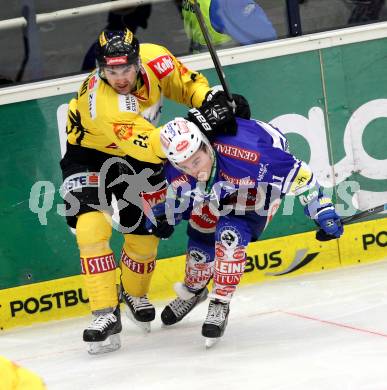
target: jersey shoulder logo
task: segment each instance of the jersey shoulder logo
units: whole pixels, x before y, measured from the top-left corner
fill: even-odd
[[[147,64],[152,70],[158,79],[162,79],[167,76],[173,71],[175,66],[171,57],[172,56],[166,55],[162,55],[148,62]]]
[[[93,90],[96,85],[97,85],[98,81],[98,79],[96,75],[93,75],[88,81],[88,88],[89,90]]]

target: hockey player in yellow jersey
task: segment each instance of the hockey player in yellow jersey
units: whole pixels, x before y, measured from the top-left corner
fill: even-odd
[[[2,356],[0,356],[0,390],[46,390],[46,386],[42,380],[39,376],[28,369],[24,368]]]
[[[165,200],[164,178],[162,172],[162,162],[165,157],[160,145],[159,130],[155,126],[159,117],[164,96],[189,107],[200,107],[208,98],[217,103],[218,115],[205,118],[215,129],[218,121],[229,120],[230,108],[220,93],[212,93],[207,80],[202,74],[188,69],[165,48],[154,44],[139,44],[137,38],[127,29],[121,31],[103,31],[99,36],[96,48],[97,68],[83,81],[76,98],[70,100],[67,127],[68,140],[66,153],[61,162],[63,177],[62,195],[67,206],[67,221],[69,226],[76,229],[76,238],[80,254],[81,268],[94,320],[83,334],[83,340],[88,343],[90,354],[108,352],[119,348],[121,327],[119,299],[116,284],[116,260],[110,245],[112,230],[112,199],[115,195],[119,211],[119,223],[115,223],[118,230],[125,234],[119,265],[121,272],[121,296],[135,322],[150,332],[150,323],[155,317],[155,309],[147,297],[153,272],[159,239],[170,234],[162,230],[171,228],[165,221],[165,215],[155,216],[155,226],[151,234],[145,229],[143,208],[144,200],[151,205]],[[198,109],[199,119],[206,114]]]
[[[119,61],[127,61],[125,56],[115,56],[106,60],[103,54],[108,43],[105,31],[100,35],[98,47],[101,53],[97,58],[100,67],[90,74],[83,83],[78,94],[78,98],[71,101],[70,106],[68,133],[68,140],[70,144],[95,149],[105,153],[120,156],[129,155],[139,160],[154,163],[160,163],[163,155],[158,145],[155,150],[151,147],[140,147],[144,140],[141,136],[150,138],[149,142],[154,146],[152,133],[159,118],[163,102],[163,96],[190,107],[199,107],[210,90],[207,79],[200,73],[189,70],[182,64],[164,47],[152,44],[140,44],[127,28],[125,38],[133,48],[132,59],[135,63],[129,65]]]

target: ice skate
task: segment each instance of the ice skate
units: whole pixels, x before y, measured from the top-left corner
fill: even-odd
[[[208,288],[204,288],[195,294],[195,293],[189,291],[186,286],[181,283],[177,283],[174,287],[179,297],[176,298],[165,307],[161,314],[161,319],[164,325],[172,325],[180,321],[196,306],[200,303],[207,299],[208,292]]]
[[[229,302],[223,302],[216,299],[210,301],[208,312],[206,319],[202,327],[202,334],[205,338],[205,344],[206,348],[210,348],[219,341],[219,339],[223,336],[225,329],[227,325],[229,312]]]
[[[120,333],[122,329],[119,306],[117,307],[114,312],[110,312],[97,314],[93,314],[93,322],[83,331],[83,341],[88,342],[88,353],[93,355],[96,354],[100,354],[114,351],[120,348],[121,344],[119,332]]]
[[[131,296],[126,292],[122,290],[122,297],[124,301],[128,308],[126,311],[128,317],[139,327],[145,332],[148,333],[151,331],[151,321],[153,321],[155,317],[155,309],[153,305],[149,302],[148,297],[144,295],[140,297]]]

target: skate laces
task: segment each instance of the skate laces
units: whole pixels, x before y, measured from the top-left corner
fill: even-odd
[[[213,324],[219,326],[224,322],[227,316],[228,307],[228,303],[223,303],[219,302],[211,301],[209,305],[208,313],[206,318],[205,323],[209,324]]]
[[[176,299],[169,303],[169,305],[172,310],[177,317],[179,317],[187,313],[195,304],[199,298],[199,296],[194,296],[188,300],[184,300],[179,297],[176,298]]]
[[[94,330],[103,331],[107,326],[116,322],[117,321],[117,317],[112,313],[104,313],[106,314],[97,315],[99,316],[95,317],[91,324],[88,326],[87,330]]]
[[[126,298],[130,303],[136,311],[146,309],[153,308],[153,306],[149,301],[147,295],[142,295],[144,296],[138,297],[132,296],[124,292],[124,294]]]

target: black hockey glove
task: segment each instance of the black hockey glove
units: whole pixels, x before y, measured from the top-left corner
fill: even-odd
[[[154,218],[154,222],[152,222],[147,216],[145,222],[145,226],[148,232],[152,234],[161,239],[167,239],[173,234],[174,230],[174,226],[169,224],[165,212],[165,202],[155,205],[157,206],[152,207],[152,211]]]
[[[251,112],[249,104],[245,97],[239,94],[231,94],[236,107],[234,111],[235,116],[245,119],[251,119]],[[207,93],[205,98],[205,102],[218,102],[219,105],[227,105],[231,107],[231,103],[227,100],[227,94],[219,87],[215,87]]]
[[[333,239],[337,239],[337,237],[333,235],[326,233],[321,227],[316,233],[315,238],[319,241],[328,241]]]
[[[244,96],[237,94],[232,94],[232,96],[236,105],[235,114],[235,116],[241,118],[249,120],[251,117],[251,112],[250,107],[248,102],[245,98]]]
[[[227,98],[227,95],[223,90],[221,86],[215,86],[209,91],[208,91],[202,104],[211,102],[212,103],[216,101],[220,104],[222,105],[226,105],[230,106],[230,104]]]
[[[188,111],[187,119],[195,124],[208,138],[212,138],[218,134],[236,135],[237,126],[235,118],[231,108],[228,106],[222,106],[215,102],[205,102],[199,109],[193,108]]]
[[[145,193],[141,193],[142,201],[145,213],[145,227],[148,232],[154,235],[159,238],[163,239],[167,239],[171,236],[174,231],[174,226],[169,224],[166,215],[165,203],[166,192],[166,188],[161,188],[163,189],[153,192]]]
[[[151,233],[157,237],[161,239],[167,239],[173,234],[174,230],[174,226],[170,225],[169,224],[165,215],[166,214],[160,216],[156,216],[155,214],[156,226],[150,224],[148,218],[146,221],[146,227],[149,233]]]

